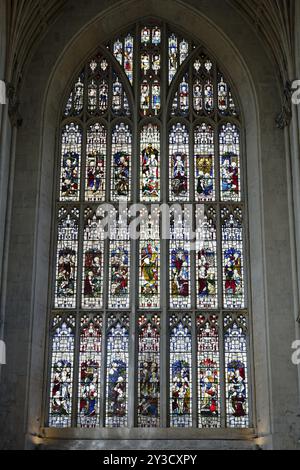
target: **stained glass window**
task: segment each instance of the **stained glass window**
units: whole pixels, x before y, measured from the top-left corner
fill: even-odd
[[[100,408],[101,386],[102,342],[102,329],[103,325],[101,316],[91,317],[85,315],[81,318],[80,335],[79,377],[78,424],[81,428],[95,428],[100,426]]]
[[[249,314],[247,310],[246,220],[243,166],[243,123],[234,86],[210,52],[174,27],[158,20],[148,18],[98,47],[77,72],[65,94],[58,136],[59,141],[56,203],[54,267],[50,324],[47,425],[56,428],[79,427],[87,433],[94,428],[125,428],[134,424],[140,428],[196,428],[200,430],[224,428],[246,428],[252,425],[250,410]]]
[[[244,278],[244,266],[243,243],[243,219],[242,210],[238,207],[231,209],[226,207],[223,208],[221,213],[222,221],[222,247],[223,269],[223,285],[224,307],[228,309],[243,309],[245,305]]]
[[[120,123],[115,126],[112,132],[112,175],[111,179],[112,183],[112,189],[111,196],[113,201],[127,201],[130,199],[131,179],[131,166],[132,144],[132,133],[128,124]]]
[[[91,209],[86,209],[85,214],[85,221],[83,249],[83,267],[82,294],[82,308],[94,309],[101,308],[103,304],[103,282],[104,250],[104,232],[101,220]]]
[[[87,135],[87,146],[86,157],[87,161],[86,178],[86,201],[105,201],[105,170],[107,158],[106,156],[107,152],[107,132],[105,127],[98,123],[95,123],[88,128]]]
[[[149,124],[143,128],[140,139],[141,153],[141,200],[147,202],[154,202],[160,200],[160,131],[157,125]]]
[[[247,349],[247,321],[244,315],[229,314],[224,318],[225,336],[225,356],[226,378],[226,410],[227,426],[233,428],[247,428],[249,424],[248,380]]]
[[[199,415],[199,428],[216,428],[220,427],[220,366],[219,343],[219,332],[218,317],[214,315],[201,315],[197,318],[198,370],[198,381]]]
[[[153,428],[160,426],[160,317],[157,315],[146,314],[139,317],[139,342],[138,365],[139,370],[138,383],[138,423],[139,427],[146,427]]]
[[[110,238],[109,276],[109,307],[114,309],[125,308],[129,309],[130,299],[130,245],[127,209],[117,214],[115,222],[112,224]]]
[[[69,212],[64,208],[60,208],[58,216],[59,220],[58,225],[57,256],[56,286],[55,299],[55,308],[76,308],[76,286],[77,274],[78,252],[78,235],[79,213],[78,209],[75,208]]]
[[[74,360],[75,324],[75,317],[72,315],[68,316],[60,315],[56,315],[53,320],[52,349],[51,376],[50,404],[49,415],[49,427],[64,428],[71,427],[72,413],[73,382]]]
[[[174,209],[171,214],[171,230],[170,253],[170,304],[171,308],[191,308],[191,269],[190,262],[191,258],[190,241],[190,236],[192,215],[189,209],[182,210],[180,206]]]
[[[216,211],[214,207],[208,207],[203,215],[201,209],[197,209],[197,232],[196,255],[196,269],[197,273],[196,277],[197,285],[197,304],[198,308],[207,309],[214,309],[218,307],[218,283],[217,254],[217,236],[216,215]]]
[[[189,199],[189,134],[186,126],[180,123],[178,123],[173,125],[170,131],[169,143],[170,145],[170,179],[171,183],[170,188],[170,200],[175,201],[185,201]]]
[[[159,308],[160,304],[160,241],[159,218],[158,210],[154,210],[152,214],[148,213],[147,209],[143,209],[141,213],[140,242],[140,278],[139,301],[140,308]]]
[[[108,320],[107,347],[107,366],[106,379],[107,383],[106,398],[106,427],[126,427],[128,422],[128,359],[129,337],[129,316],[111,315]]]
[[[195,174],[195,182],[196,200],[199,202],[214,201],[215,197],[215,157],[214,134],[214,129],[210,124],[202,123],[201,125],[197,126],[194,131],[194,142]]]
[[[170,410],[170,423],[171,427],[184,428],[192,426],[192,346],[191,317],[188,315],[172,315],[170,321]]]

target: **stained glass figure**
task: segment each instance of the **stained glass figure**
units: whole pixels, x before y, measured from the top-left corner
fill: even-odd
[[[192,346],[191,319],[190,315],[172,315],[170,319],[170,426],[177,428],[185,428],[192,427]]]
[[[203,110],[203,88],[202,84],[200,80],[196,79],[193,86],[193,108],[195,113],[200,114]]]
[[[106,392],[106,427],[112,428],[127,427],[128,423],[128,360],[129,338],[129,319],[128,315],[117,315],[111,315],[108,319],[107,344],[107,366],[106,381],[107,385]]]
[[[97,110],[97,104],[98,88],[97,83],[95,79],[91,79],[88,85],[88,110],[90,114],[95,114]]]
[[[221,186],[221,197],[222,201],[239,202],[241,198],[240,169],[240,132],[236,125],[228,123],[221,126],[220,130],[219,139]]]
[[[170,201],[187,201],[189,198],[189,133],[186,126],[180,123],[178,123],[173,125],[170,131],[169,138],[170,168]]]
[[[198,410],[199,428],[218,428],[221,426],[220,417],[220,365],[219,342],[219,330],[218,317],[214,315],[199,315],[197,318],[197,333],[198,367]]]
[[[169,50],[169,83],[170,85],[172,81],[175,76],[178,69],[178,40],[177,36],[173,33],[169,38],[169,42],[168,46]]]
[[[111,179],[112,183],[111,194],[112,201],[127,201],[130,199],[131,179],[131,166],[132,144],[132,134],[130,126],[121,122],[114,127],[112,131],[112,172]]]
[[[249,409],[248,386],[248,373],[247,350],[247,321],[245,315],[229,314],[224,318],[225,338],[224,336],[225,348],[226,386],[226,419],[228,428],[245,428],[249,427]]]
[[[53,331],[51,339],[52,348],[51,361],[51,378],[50,395],[49,418],[49,427],[56,428],[66,428],[71,427],[72,421],[72,401],[74,358],[74,348],[75,318],[72,314],[68,316],[58,315],[53,320],[52,325]]]
[[[160,197],[160,131],[157,125],[149,124],[142,129],[140,141],[141,149],[141,200],[147,202],[158,201]]]
[[[101,366],[102,360],[101,356],[102,350],[102,316],[82,316],[81,320],[80,335],[79,373],[79,384],[78,388],[79,392],[78,405],[78,426],[82,428],[98,428],[100,424],[101,370]]]
[[[123,115],[130,116],[130,109],[126,92],[125,93],[124,88],[118,77],[115,73],[113,73],[112,96],[112,111],[115,115],[119,116]]]
[[[159,113],[161,106],[160,95],[161,97],[160,90],[160,84],[158,80],[156,80],[153,82],[152,89],[152,110],[153,110],[155,115],[157,115]]]
[[[179,207],[171,211],[171,230],[170,253],[170,307],[174,309],[180,308],[183,309],[191,307],[190,270],[190,247],[191,225],[191,215],[189,207],[183,210]]]
[[[234,209],[223,208],[221,212],[222,224],[222,247],[223,269],[223,298],[224,308],[229,309],[241,309],[245,308],[244,270],[243,237],[243,219],[242,210],[238,207]]]
[[[82,72],[76,81],[73,89],[71,92],[67,101],[64,113],[65,116],[77,116],[81,114],[83,110],[84,104],[84,86],[85,76],[84,72]]]
[[[70,213],[65,209],[63,208],[59,210],[58,218],[57,253],[56,284],[55,308],[69,308],[71,309],[76,307],[76,296],[77,288],[76,284],[77,278],[78,237],[79,210],[73,209]]]
[[[98,123],[96,123],[88,127],[87,134],[86,166],[86,200],[94,202],[103,201],[105,200],[105,173],[107,153],[107,133],[106,128]]]
[[[124,38],[118,38],[114,43],[112,47],[113,54],[119,63],[123,68],[126,74],[131,85],[133,84],[133,66],[134,44],[134,39],[131,34],[127,34]]]
[[[111,228],[110,235],[110,251],[109,274],[109,308],[118,309],[124,308],[128,310],[130,301],[129,296],[130,290],[130,245],[129,236],[128,217],[127,210],[119,212]]]
[[[84,233],[83,256],[83,261],[82,298],[82,308],[94,309],[101,308],[103,304],[103,271],[104,241],[104,228],[100,217],[94,214],[92,210],[88,208],[85,212],[85,226]]]
[[[80,171],[82,147],[82,128],[77,124],[71,123],[65,125],[62,130],[61,161],[61,174],[60,197],[60,201],[79,201],[79,193]]]
[[[159,308],[160,304],[160,240],[159,217],[159,209],[154,209],[150,216],[145,208],[141,213],[140,236],[140,275],[139,302],[140,308]]]
[[[168,39],[168,47],[169,69],[169,85],[175,76],[180,65],[182,65],[188,56],[189,52],[189,42],[184,39],[181,40],[176,34],[172,33]]]
[[[139,317],[139,341],[138,364],[139,369],[138,384],[138,427],[155,428],[160,427],[160,316],[146,314]]]
[[[141,103],[141,113],[145,116],[151,116],[159,114],[161,107],[161,86],[160,82],[161,60],[161,31],[159,27],[150,28],[146,27],[141,30],[141,41],[140,64],[142,77],[141,86],[141,93],[140,97]]]
[[[159,46],[161,43],[161,30],[157,25],[156,27],[152,29],[152,44],[156,46]]]
[[[214,128],[209,124],[203,123],[200,125],[195,127],[194,134],[194,145],[195,167],[195,181],[196,201],[200,202],[213,201],[215,200],[215,165]]]
[[[224,79],[223,75],[219,72],[218,75],[218,107],[219,111],[222,116],[227,116],[231,115],[233,116],[237,116],[237,109],[234,102],[230,88],[228,84]]]
[[[182,115],[186,115],[188,113],[189,109],[189,92],[188,75],[186,75],[181,83],[179,87],[179,99],[180,111]]]
[[[141,108],[143,112],[144,115],[147,115],[150,109],[150,86],[147,80],[144,80],[141,85]]]
[[[196,235],[197,240],[196,245],[196,254],[197,298],[197,306],[201,309],[214,309],[218,307],[218,289],[217,248],[217,239],[216,216],[216,212],[214,207],[206,208],[203,218],[201,208],[197,208],[196,219],[197,228]]]
[[[106,80],[102,80],[100,83],[99,88],[99,109],[101,114],[103,114],[107,111],[108,107],[108,100],[109,88],[108,83]]]
[[[124,64],[124,69],[127,76],[131,84],[133,84],[133,70],[134,66],[133,65],[134,45],[134,41],[133,37],[129,34],[125,37],[125,41]]]
[[[214,109],[214,88],[213,84],[211,80],[207,80],[204,86],[204,106],[205,110],[209,115]]]

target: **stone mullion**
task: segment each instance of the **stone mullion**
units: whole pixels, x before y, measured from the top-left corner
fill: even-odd
[[[161,343],[160,370],[161,384],[160,409],[161,415],[160,426],[165,429],[168,424],[168,369],[168,359],[169,355],[168,350],[168,281],[169,277],[168,268],[168,240],[163,238],[164,231],[162,226],[163,220],[161,216],[160,221],[161,244],[160,249],[160,268],[161,310]],[[169,177],[168,179],[169,167],[168,136],[168,120],[166,99],[168,86],[168,73],[167,51],[166,36],[167,38],[166,24],[163,24],[162,29],[161,60],[161,95],[162,99],[161,122],[161,154],[160,161],[161,165],[160,178],[161,203],[167,203],[169,192]]]

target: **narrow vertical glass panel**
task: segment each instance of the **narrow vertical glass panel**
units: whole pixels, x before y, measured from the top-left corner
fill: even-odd
[[[217,248],[217,238],[216,215],[215,207],[205,208],[202,206],[196,209],[196,265],[197,295],[197,305],[199,309],[214,309],[218,307],[218,289]]]
[[[159,53],[155,52],[154,53],[152,56],[152,69],[156,75],[160,72],[161,64],[161,58]]]
[[[96,428],[100,426],[100,404],[101,390],[100,386],[102,342],[102,316],[93,317],[87,316],[81,316],[80,339],[79,374],[79,382],[78,389],[79,393],[78,404],[78,426],[82,428]]]
[[[224,80],[222,76],[219,77],[218,88],[218,107],[219,111],[223,114],[224,112],[225,114],[228,109],[228,87]]]
[[[156,315],[146,314],[139,317],[139,339],[138,362],[139,371],[138,382],[138,427],[155,428],[160,427],[160,317]]]
[[[79,209],[73,209],[69,214],[66,209],[61,208],[58,215],[59,220],[58,224],[57,247],[57,260],[56,283],[55,308],[76,308],[77,276],[78,237]]]
[[[185,61],[188,56],[189,52],[189,43],[185,40],[184,39],[180,42],[179,49],[179,62],[181,66],[184,61]]]
[[[130,199],[131,181],[131,167],[132,145],[132,133],[130,127],[125,123],[119,123],[112,129],[112,172],[111,179],[112,183],[111,194],[112,201],[127,201]]]
[[[62,156],[61,163],[61,174],[60,197],[61,201],[79,201],[80,185],[80,170],[82,147],[82,128],[77,124],[71,123],[65,125],[62,130],[62,143],[61,152]]]
[[[245,308],[244,270],[243,237],[243,219],[242,210],[239,208],[231,209],[226,207],[222,209],[221,213],[222,223],[222,247],[223,269],[223,301],[225,309],[241,309]]]
[[[113,47],[113,53],[116,59],[119,63],[121,65],[123,65],[123,42],[119,39],[117,39],[114,44]]]
[[[190,208],[183,209],[181,206],[177,206],[171,213],[170,236],[171,234],[170,245],[170,308],[179,309],[191,308],[190,270],[190,259],[191,255],[190,250],[190,242],[192,223],[192,212]]]
[[[187,127],[181,123],[177,123],[172,126],[170,130],[169,139],[170,169],[170,201],[188,201],[189,197],[189,133]]]
[[[150,57],[148,53],[147,52],[143,52],[141,55],[141,69],[143,74],[146,75],[150,69]]]
[[[157,125],[150,124],[142,128],[140,141],[141,151],[141,200],[145,202],[159,201],[160,197],[160,131]]]
[[[97,83],[95,79],[91,79],[89,82],[88,87],[88,112],[91,114],[95,114],[97,110],[98,90],[98,88]]]
[[[134,43],[134,38],[129,34],[125,37],[124,58],[124,69],[130,83],[133,84],[133,67]]]
[[[85,75],[83,71],[76,81],[72,90],[69,96],[65,107],[64,116],[76,116],[80,115],[83,109],[84,103],[84,87]]]
[[[109,96],[108,98],[109,90],[108,81],[106,80],[102,80],[99,85],[99,108],[100,114],[105,114],[108,108]]]
[[[88,208],[85,212],[84,245],[83,243],[83,263],[82,298],[82,308],[93,309],[102,308],[103,302],[103,273],[104,241],[104,230],[102,220],[104,213],[98,215],[98,218],[92,210]]]
[[[141,32],[141,41],[142,45],[150,45],[151,39],[151,33],[150,28],[146,27],[144,27]]]
[[[141,85],[141,109],[144,115],[146,116],[150,110],[150,85],[147,80],[143,80],[143,81]]]
[[[114,219],[110,229],[110,245],[109,278],[109,308],[117,309],[124,308],[128,309],[130,301],[129,297],[130,281],[130,241],[129,236],[128,213],[126,208],[118,213],[114,213]]]
[[[188,114],[189,110],[189,91],[188,74],[186,74],[183,78],[183,79],[179,86],[179,110],[180,114],[185,116]]]
[[[82,73],[81,75],[76,82],[74,89],[74,95],[73,93],[74,98],[73,102],[74,114],[78,115],[82,112],[84,103],[84,82],[83,84],[84,79],[84,75]]]
[[[191,322],[191,315],[172,315],[170,319],[170,426],[177,428],[185,428],[192,427],[192,345]]]
[[[146,208],[141,211],[140,236],[140,267],[139,298],[140,308],[160,308],[160,234],[159,209],[154,209],[150,216]]]
[[[161,108],[161,101],[160,86],[160,82],[157,80],[155,80],[152,85],[152,109],[155,115],[157,115],[159,112]]]
[[[156,46],[159,46],[161,43],[161,29],[157,26],[152,29],[152,44]]]
[[[198,361],[198,419],[199,428],[218,428],[221,426],[220,419],[220,365],[219,342],[219,332],[218,317],[213,315],[201,315],[197,317],[197,339]]]
[[[226,374],[226,401],[227,427],[234,428],[245,428],[249,427],[249,410],[248,387],[247,345],[247,320],[244,315],[231,314],[226,316],[224,323],[225,360]]]
[[[51,340],[52,344],[51,363],[51,377],[50,396],[49,419],[49,427],[56,428],[67,428],[72,426],[72,397],[73,379],[74,357],[74,347],[75,317],[72,315],[68,316],[58,315],[54,319],[52,325],[53,330]]]
[[[215,201],[215,164],[214,129],[210,124],[202,123],[201,125],[197,126],[194,131],[194,147],[195,169],[195,189],[196,193],[195,196],[197,202]]]
[[[220,164],[221,188],[221,200],[231,202],[239,202],[241,198],[240,169],[240,132],[236,125],[228,123],[221,126],[219,137]]]
[[[177,37],[173,32],[169,38],[168,42],[169,56],[169,83],[170,85],[172,81],[175,76],[178,69],[178,41]]]
[[[209,114],[213,112],[214,108],[214,88],[213,83],[209,78],[204,85],[204,105],[205,111]]]
[[[96,202],[105,200],[105,185],[107,150],[107,131],[105,127],[98,123],[89,126],[87,130],[86,171],[86,201]]]
[[[128,360],[129,338],[129,319],[128,315],[120,315],[116,314],[110,316],[108,320],[107,343],[107,368],[106,381],[107,385],[106,394],[106,427],[114,428],[121,427],[127,427],[128,423]]]
[[[201,81],[198,79],[197,78],[194,82],[193,87],[193,108],[195,113],[200,114],[203,110],[203,87]]]
[[[115,76],[114,79],[113,87],[112,100],[112,107],[113,113],[117,115],[121,114],[122,108],[123,89],[123,85],[122,84],[119,80],[117,76]]]

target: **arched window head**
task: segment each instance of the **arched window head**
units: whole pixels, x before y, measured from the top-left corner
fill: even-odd
[[[47,426],[54,428],[80,427],[86,430],[105,427],[176,428],[246,428],[251,426],[249,388],[248,342],[249,320],[247,308],[245,202],[243,170],[243,130],[238,103],[226,72],[200,44],[166,24],[155,20],[149,20],[119,35],[100,47],[81,67],[66,95],[59,133],[59,169],[57,183],[55,262],[53,278],[47,397]]]

